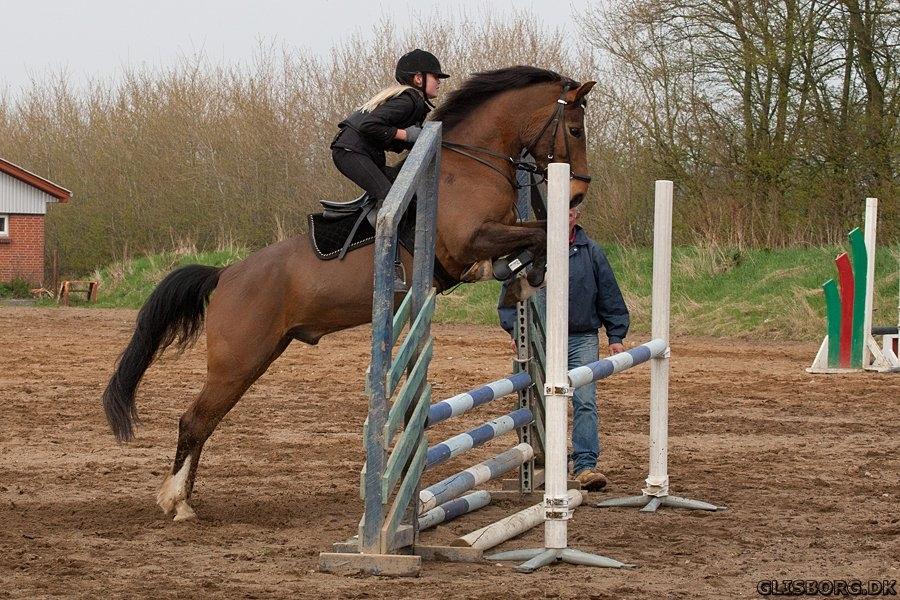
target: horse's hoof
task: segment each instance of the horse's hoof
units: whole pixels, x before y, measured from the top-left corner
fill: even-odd
[[[500,303],[501,307],[514,307],[518,302],[522,302],[533,296],[539,289],[530,285],[525,278],[519,277],[509,284],[503,297]]]
[[[176,511],[178,504],[185,503],[189,493],[187,487],[187,481],[189,473],[192,456],[188,455],[177,473],[167,475],[157,495],[157,503],[166,515],[170,515],[174,509]]]
[[[493,278],[492,262],[489,260],[483,260],[473,264],[473,265],[462,274],[460,281],[464,283],[471,283],[489,280]]]
[[[176,513],[173,519],[176,522],[196,519],[197,517],[195,512],[186,501],[181,501],[175,506]]]
[[[530,285],[535,288],[540,288],[544,284],[546,272],[546,267],[542,267],[540,268],[534,268],[530,270],[527,276],[527,280]]]

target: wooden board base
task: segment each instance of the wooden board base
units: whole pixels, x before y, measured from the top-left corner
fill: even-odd
[[[474,563],[483,561],[483,554],[482,550],[466,547],[435,546],[425,545],[420,545],[415,547],[414,553],[424,560],[432,561],[461,562]]]
[[[422,557],[415,555],[392,555],[333,553],[319,553],[319,571],[342,575],[366,574],[384,576],[405,577],[415,577],[420,574]]]

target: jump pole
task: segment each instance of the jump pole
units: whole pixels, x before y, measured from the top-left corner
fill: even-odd
[[[426,530],[488,505],[492,499],[489,491],[479,490],[444,503],[422,514],[418,518],[419,532]]]
[[[556,562],[603,567],[620,567],[631,566],[609,558],[568,548],[567,539],[567,524],[572,515],[569,495],[567,491],[567,410],[572,394],[567,377],[569,264],[568,251],[568,211],[570,192],[570,167],[568,163],[551,163],[548,167],[547,278],[547,297],[554,300],[547,302],[546,377],[545,387],[546,426],[544,517],[545,515],[544,546],[540,548],[499,553],[487,558],[491,560],[527,561],[515,568],[520,572],[530,573],[543,566]]]
[[[459,538],[450,545],[454,547],[469,547],[483,551],[488,550],[539,525],[544,521],[545,515],[544,503],[541,502],[508,516]],[[572,489],[567,492],[569,500],[569,507],[574,508],[580,505],[584,499],[581,490]]]
[[[666,340],[667,350],[651,359],[649,467],[649,472],[642,495],[599,502],[596,507],[641,507],[641,512],[653,512],[661,506],[713,511],[723,508],[708,503],[669,495],[669,481],[667,469],[668,445],[668,391],[670,350],[668,346],[670,323],[671,254],[673,191],[673,181],[657,180],[655,186],[655,192],[651,335],[654,340]]]

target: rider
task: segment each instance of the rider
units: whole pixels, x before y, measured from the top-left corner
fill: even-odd
[[[419,136],[424,119],[433,106],[430,101],[437,96],[440,80],[450,76],[442,72],[439,60],[431,53],[420,49],[416,49],[403,55],[398,61],[395,72],[397,84],[381,90],[338,125],[340,131],[331,143],[333,161],[339,171],[363,189],[377,201],[379,207],[387,195],[396,176],[395,170],[386,166],[385,150],[399,153],[411,148]],[[406,286],[401,265],[397,259],[398,291],[404,291]]]

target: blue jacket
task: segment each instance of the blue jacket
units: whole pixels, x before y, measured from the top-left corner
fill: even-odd
[[[601,327],[605,328],[609,343],[621,343],[626,336],[630,325],[629,313],[612,269],[603,251],[586,233],[580,226],[576,226],[575,240],[569,249],[569,334],[575,334],[597,332]],[[503,308],[498,306],[501,325],[506,331],[512,333],[514,326],[516,310],[514,307]],[[546,289],[542,289],[539,293],[544,294]],[[501,294],[501,299],[505,292],[505,287]]]

